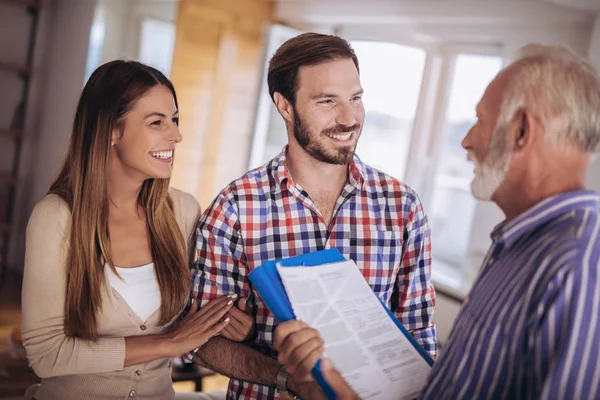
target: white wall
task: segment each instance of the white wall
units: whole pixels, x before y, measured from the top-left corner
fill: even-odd
[[[125,43],[130,39],[126,27],[126,19],[129,13],[130,5],[130,1],[114,0],[98,0],[96,12],[103,14],[103,20],[105,27],[104,43],[102,47],[101,63],[119,59],[128,59],[132,57],[125,51]]]
[[[21,165],[20,176],[23,182],[18,193],[18,198],[10,250],[9,267],[21,270],[24,251],[24,233],[28,218],[35,204],[44,197],[59,167],[66,149],[71,130],[76,105],[83,86],[90,28],[96,0],[52,0],[46,2],[41,14],[43,19],[38,41],[30,111],[27,122],[27,129],[30,135],[27,139],[26,146]]]
[[[99,0],[99,5],[104,9],[106,29],[102,57],[102,63],[118,59],[137,60],[140,39],[141,23],[144,17],[150,17],[169,22],[174,22],[176,18],[177,8],[178,1],[174,0],[163,1],[131,0],[126,1],[120,0]]]

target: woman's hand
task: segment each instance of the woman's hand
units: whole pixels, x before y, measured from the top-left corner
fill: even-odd
[[[233,301],[230,297],[224,296],[210,302],[198,310],[198,302],[193,302],[188,313],[179,323],[175,329],[166,335],[171,347],[170,352],[172,356],[179,356],[187,352],[203,346],[208,340],[220,333],[223,329],[229,325],[231,318],[229,317],[222,319],[225,315],[233,306]]]
[[[241,342],[250,339],[255,333],[254,326],[254,320],[250,309],[246,303],[246,298],[243,297],[238,300],[237,305],[232,307],[229,311],[227,315],[230,319],[229,324],[222,330],[221,335],[225,338],[237,342]],[[229,296],[235,300],[238,296],[234,294]]]

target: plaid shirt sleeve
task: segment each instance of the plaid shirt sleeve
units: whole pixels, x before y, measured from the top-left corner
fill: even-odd
[[[400,322],[407,328],[418,343],[422,345],[425,351],[432,356],[436,356],[438,351],[435,326],[433,322],[435,299],[435,291],[431,281],[431,251],[430,232],[427,219],[418,196],[414,193],[414,200],[411,205],[406,221],[401,266],[402,273],[398,273],[397,284],[397,306],[394,311]]]
[[[236,293],[241,297],[247,297],[250,290],[247,275],[247,270],[243,248],[243,240],[241,236],[238,215],[233,204],[229,202],[225,195],[221,194],[213,202],[201,217],[196,230],[197,242],[196,247],[197,259],[192,272],[192,284],[190,298],[198,301],[201,307],[219,296]],[[188,361],[192,361],[197,349],[184,356]],[[251,305],[251,300],[247,303]]]

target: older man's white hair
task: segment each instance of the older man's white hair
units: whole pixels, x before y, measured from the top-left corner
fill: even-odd
[[[520,49],[512,66],[516,68],[510,79],[502,101],[502,105],[493,141],[492,148],[503,153],[507,144],[505,134],[511,121],[519,109],[526,108],[538,117],[546,130],[547,139],[556,146],[575,147],[587,152],[599,151],[600,144],[600,79],[598,74],[588,61],[564,46],[554,46],[531,44]]]

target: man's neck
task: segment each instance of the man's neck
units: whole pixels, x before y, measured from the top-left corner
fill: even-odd
[[[494,200],[506,215],[506,221],[508,222],[513,220],[537,204],[551,197],[562,194],[574,191],[585,189],[585,176],[574,173],[568,174],[564,171],[556,174],[549,174],[543,179],[536,184],[523,184],[519,189],[511,190],[512,196],[507,195],[500,199]]]
[[[340,193],[348,181],[348,176],[349,170],[348,165],[338,165],[325,163],[315,159],[311,156],[302,150],[298,151],[288,149],[286,158],[289,171],[294,181],[310,193],[313,190],[323,191],[323,190]]]

